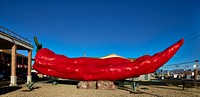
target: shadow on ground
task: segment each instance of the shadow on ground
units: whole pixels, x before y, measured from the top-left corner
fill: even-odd
[[[65,79],[67,80],[50,80],[45,83],[50,83],[57,82],[55,83],[60,84],[73,85],[78,85],[79,81],[75,80],[71,80]]]
[[[163,97],[152,93],[144,92],[146,91],[141,91],[137,89],[138,90],[134,91],[129,87],[123,86],[124,87],[119,87],[117,88],[123,90],[127,91],[132,94],[145,94],[150,95],[156,97]],[[145,87],[145,89],[146,89],[146,88]]]
[[[1,87],[0,90],[0,95],[4,94],[15,91],[22,88],[23,87],[16,86],[18,87],[11,87],[7,86],[9,87]]]
[[[186,87],[184,91],[182,87],[176,88],[171,88],[170,86],[166,87],[162,87],[154,86],[155,88],[166,89],[171,90],[175,90],[187,92],[197,93],[200,94],[200,92],[187,90],[188,89],[200,89],[198,88],[193,87],[187,88]]]

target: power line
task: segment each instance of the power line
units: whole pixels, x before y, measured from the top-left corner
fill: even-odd
[[[185,39],[189,38],[199,33],[200,33],[200,31],[198,31],[193,33],[189,35],[188,35],[185,37],[183,38]]]
[[[200,37],[200,35],[197,34],[200,33],[200,31],[196,31],[198,32],[193,32],[195,33],[190,34],[183,38],[187,41],[185,42],[187,42],[195,39]],[[192,37],[194,38],[191,38]]]
[[[165,66],[171,66],[182,65],[191,63],[195,63],[195,61],[191,61],[187,62],[179,63],[167,65]]]
[[[200,35],[197,34],[200,33],[200,31],[197,31],[184,37],[185,43],[189,41],[193,40],[200,37]],[[163,47],[159,47],[159,48],[147,50],[147,52],[155,51],[161,49]],[[192,37],[194,38],[191,38]]]
[[[193,38],[189,39],[186,40],[186,42],[193,40],[200,37],[200,36],[194,36]]]

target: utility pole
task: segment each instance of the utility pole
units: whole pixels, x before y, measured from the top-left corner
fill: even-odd
[[[86,52],[84,52],[84,57],[86,57]]]
[[[200,60],[195,60],[196,64],[196,68],[195,75],[195,80],[198,80],[198,61]]]
[[[164,79],[164,66],[162,66],[162,79]]]

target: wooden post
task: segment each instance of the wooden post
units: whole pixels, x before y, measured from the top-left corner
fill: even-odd
[[[11,75],[10,78],[11,76],[10,82],[10,86],[17,86],[17,82],[16,69],[16,60],[17,56],[16,55],[17,46],[15,43],[12,47],[12,51],[11,60],[12,58],[11,62],[12,60],[11,65]]]
[[[27,79],[27,83],[32,82],[31,70],[32,66],[32,50],[28,50],[28,66]]]

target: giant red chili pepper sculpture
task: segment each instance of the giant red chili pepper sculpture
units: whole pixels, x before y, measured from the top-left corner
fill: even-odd
[[[144,74],[155,72],[159,67],[163,65],[171,58],[172,58],[182,45],[185,39],[181,39],[181,40],[169,47],[163,51],[153,55],[152,56],[146,55],[143,56],[138,58],[134,61],[133,62],[127,59],[123,58],[116,57],[103,59],[95,58],[88,58],[84,57],[76,58],[69,58],[63,55],[59,55],[46,48],[43,48],[38,51],[35,58],[35,62],[33,66],[35,70],[36,70],[41,73],[44,74],[57,77],[64,78],[89,81],[90,80],[119,80],[133,77],[138,76]]]

